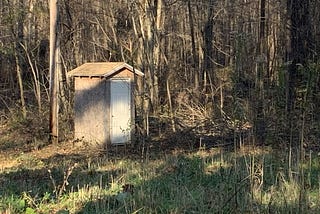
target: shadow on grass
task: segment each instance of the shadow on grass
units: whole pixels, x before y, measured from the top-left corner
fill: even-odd
[[[78,213],[198,213],[295,213],[299,211],[302,213],[314,213],[319,211],[319,198],[310,199],[310,192],[315,191],[316,187],[312,185],[304,190],[306,194],[300,196],[300,188],[298,183],[291,181],[286,177],[282,161],[278,160],[278,156],[272,153],[258,154],[253,155],[241,154],[235,158],[233,153],[223,151],[212,153],[208,151],[200,151],[196,152],[177,153],[162,157],[163,162],[153,169],[149,166],[145,166],[145,171],[141,172],[147,177],[138,181],[130,180],[125,181],[135,185],[134,193],[122,201],[117,200],[117,195],[109,195],[89,201]],[[319,175],[319,168],[315,164],[311,171],[312,176]]]
[[[248,184],[247,180],[243,180],[243,176],[239,169],[236,176],[234,167],[228,163],[221,162],[221,154],[213,154],[206,157],[202,157],[197,154],[180,154],[167,156],[164,162],[154,169],[147,167],[145,168],[153,171],[143,173],[157,174],[149,179],[143,179],[135,184],[134,193],[123,201],[118,201],[116,196],[106,196],[97,200],[93,200],[88,202],[79,213],[134,213],[138,211],[142,213],[214,213],[218,212],[227,213],[245,209],[242,205],[237,203],[241,196],[241,202],[245,203],[249,196],[246,191]]]
[[[144,153],[133,145],[125,147],[111,147],[108,151],[101,153],[87,153],[80,154],[76,153],[60,154],[56,154],[44,159],[39,159],[26,155],[20,160],[21,166],[17,168],[0,172],[0,194],[3,199],[8,198],[13,198],[26,200],[25,194],[31,201],[30,206],[36,206],[33,204],[41,203],[44,197],[51,196],[45,200],[56,200],[57,203],[60,196],[59,191],[65,195],[72,192],[76,192],[81,189],[85,189],[91,186],[96,186],[102,189],[110,189],[110,183],[117,182],[124,182],[122,176],[126,174],[128,170],[125,165],[119,166],[114,163],[122,160],[129,162],[135,162],[139,163],[146,162],[146,159],[150,160],[161,160],[164,155],[168,155],[173,153],[177,150],[185,152],[191,152],[190,148],[185,148],[175,143],[154,142],[145,144],[147,148]],[[118,204],[114,205],[113,197],[99,199],[96,205],[96,200],[90,201],[83,209],[83,213],[99,205],[107,200],[112,210],[117,211]],[[0,210],[4,210],[12,205],[5,204],[6,200],[0,200],[1,203]],[[153,172],[158,174],[157,176],[161,177],[163,172],[159,169],[167,164],[158,168],[159,172]],[[135,186],[144,189],[148,184],[140,184]],[[66,189],[61,190],[63,186],[64,181],[67,181]],[[70,176],[66,180],[66,176],[71,168]],[[105,166],[109,163],[114,167]],[[128,206],[124,206],[123,209],[127,210]],[[14,211],[21,212],[13,208]]]
[[[140,180],[134,184],[134,192],[122,200],[118,200],[118,195],[106,196],[97,200],[93,200],[88,202],[79,213],[133,213],[139,211],[142,213],[168,213],[172,212],[177,213],[184,213],[187,211],[191,213],[206,213],[202,211],[213,208],[211,202],[215,202],[212,198],[206,196],[213,196],[213,194],[208,194],[210,187],[218,185],[222,181],[219,173],[215,173],[212,175],[206,175],[204,171],[204,162],[199,158],[191,158],[178,154],[180,155],[169,156],[164,163],[152,169],[148,167],[144,168],[151,171],[144,171],[143,174],[155,174],[155,176],[150,179],[144,179]]]
[[[119,170],[117,169],[105,171],[97,169],[96,160],[77,154],[69,154],[65,155],[57,154],[47,159],[37,160],[39,159],[28,160],[28,165],[33,168],[26,168],[23,166],[11,171],[0,173],[0,193],[10,195],[10,194],[21,195],[22,192],[35,192],[35,194],[42,194],[46,192],[52,192],[53,188],[52,183],[52,179],[55,181],[57,186],[64,181],[64,176],[71,167],[75,166],[72,172],[70,172],[69,182],[69,186],[73,185],[81,187],[89,183],[93,184],[98,183],[99,180],[97,180],[100,175],[109,177],[117,175]],[[99,157],[100,161],[104,161],[103,157]],[[52,178],[50,178],[50,174],[48,170],[50,170]],[[37,189],[38,185],[40,189]]]
[[[64,155],[58,154],[47,159],[37,160],[39,159],[25,160],[26,164],[19,168],[0,172],[0,213],[8,209],[13,213],[24,213],[26,208],[30,207],[34,209],[38,209],[40,205],[44,204],[57,203],[64,197],[72,193],[87,189],[92,186],[97,186],[100,188],[106,188],[113,179],[124,173],[123,169],[115,168],[101,169],[99,165],[109,161],[102,156],[94,157],[89,157],[85,155],[73,154],[68,154]],[[22,202],[23,208],[19,207]]]
[[[68,178],[68,183],[62,197],[70,197],[71,192],[79,195],[80,190],[96,186],[100,191],[93,193],[76,206],[76,213],[133,213],[137,211],[141,213],[262,213],[275,213],[290,210],[294,211],[299,206],[296,196],[291,199],[285,197],[291,194],[297,194],[297,188],[288,183],[284,167],[286,158],[269,153],[263,153],[250,154],[239,151],[235,157],[235,151],[224,148],[207,149],[194,147],[184,147],[174,142],[181,142],[178,137],[172,137],[170,141],[166,140],[162,142],[158,141],[147,144],[144,153],[133,146],[123,147],[114,147],[105,153],[89,154],[70,153],[66,154],[57,154],[48,158],[39,160],[28,160],[32,168],[20,168],[15,171],[0,173],[0,195],[7,198],[11,197],[20,198],[26,192],[33,200],[37,199],[41,201],[48,192],[55,204],[61,203],[59,197],[55,197],[64,180],[69,168],[77,164]],[[118,200],[118,192],[105,192],[112,188],[111,183],[117,183],[120,188],[122,184],[131,183],[134,187],[134,192],[124,199]],[[316,160],[310,164],[310,190],[316,190],[320,166]],[[306,211],[317,209],[305,206]],[[51,178],[47,169],[51,169]],[[54,180],[56,187],[54,187],[52,180]],[[70,204],[65,207],[70,208]]]

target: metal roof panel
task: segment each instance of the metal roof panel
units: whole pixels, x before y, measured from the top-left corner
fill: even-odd
[[[128,64],[124,62],[94,62],[92,63],[86,63],[68,72],[68,75],[71,76],[93,77],[109,77],[116,73],[120,70],[124,68],[126,68],[132,72],[140,76],[141,76],[145,75],[140,71],[134,68]]]

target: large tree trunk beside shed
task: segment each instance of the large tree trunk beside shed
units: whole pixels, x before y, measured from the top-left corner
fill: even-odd
[[[58,142],[58,100],[57,98],[58,94],[58,73],[56,70],[56,61],[57,53],[59,49],[57,42],[57,37],[58,31],[57,33],[58,23],[58,1],[56,0],[50,0],[50,63],[49,67],[50,83],[50,111],[49,124],[50,136],[50,140],[53,144]]]

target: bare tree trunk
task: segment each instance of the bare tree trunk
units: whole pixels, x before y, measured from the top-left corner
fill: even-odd
[[[166,83],[167,93],[169,106],[170,118],[172,127],[172,131],[175,132],[176,132],[176,128],[175,123],[173,110],[172,101],[170,87],[170,83],[169,78],[167,78]]]
[[[58,142],[58,98],[57,100],[58,92],[58,73],[56,70],[56,63],[57,51],[59,48],[59,44],[57,44],[57,39],[58,17],[58,4],[57,0],[50,0],[50,63],[49,67],[50,79],[50,113],[49,124],[50,136],[50,140],[53,144]]]
[[[287,3],[288,11],[290,15],[291,26],[290,31],[290,43],[291,47],[290,54],[290,58],[292,62],[289,67],[289,77],[288,106],[287,106],[290,122],[289,120],[290,130],[297,124],[294,124],[294,110],[296,99],[297,101],[296,89],[300,82],[299,72],[299,66],[303,67],[304,66],[308,65],[308,61],[312,55],[312,51],[311,53],[313,43],[311,30],[312,28],[310,24],[310,0],[288,0]],[[303,103],[302,127],[301,134],[301,140],[297,144],[298,151],[297,156],[298,156],[299,178],[300,187],[299,202],[299,208],[298,212],[302,212],[306,205],[305,185],[304,176],[304,172],[303,165],[305,161],[305,157],[304,140],[302,139],[304,136],[303,132],[305,120],[305,103]],[[306,102],[306,97],[303,101]],[[306,91],[308,92],[308,87]]]
[[[255,131],[255,138],[258,142],[263,144],[265,140],[266,132],[265,126],[264,107],[264,79],[266,68],[265,70],[266,60],[266,51],[267,47],[266,42],[266,28],[266,0],[260,0],[260,25],[258,43],[258,47],[256,61],[256,85],[255,83],[256,89],[256,94],[257,98],[255,100],[255,125],[254,123]]]
[[[191,4],[190,0],[188,0],[188,8],[189,18],[190,32],[191,36],[192,50],[193,59],[192,66],[193,64],[193,69],[191,77],[195,78],[194,79],[194,84],[196,91],[199,87],[199,73],[197,72],[193,72],[197,70],[198,61],[197,54],[195,39],[194,27],[192,11]]]
[[[38,110],[40,113],[41,109],[41,91],[39,78],[40,78],[38,69],[33,63],[30,55],[26,46],[21,43],[21,47],[24,49],[29,65],[30,66],[33,78],[34,90],[35,97],[37,101],[38,105]]]
[[[155,41],[153,54],[154,56],[154,63],[155,67],[154,74],[154,92],[155,96],[154,105],[157,105],[155,109],[158,109],[159,103],[159,86],[160,88],[159,78],[161,74],[162,68],[161,62],[162,58],[162,50],[161,35],[164,31],[165,10],[163,8],[163,0],[156,0],[155,3],[155,8],[156,14],[154,18],[155,20],[155,27],[153,30],[153,36]]]
[[[17,36],[15,44],[15,56],[16,66],[17,76],[20,92],[20,97],[22,112],[23,118],[26,118],[27,113],[25,101],[24,96],[24,90],[22,76],[22,70],[23,66],[22,59],[23,49],[21,45],[23,44],[24,35],[23,31],[24,25],[23,20],[24,22],[24,17],[23,13],[24,7],[24,2],[23,0],[19,0],[16,2],[18,9],[18,13],[19,13],[16,26],[17,28]],[[14,32],[14,29],[11,30]]]
[[[209,5],[207,19],[204,28],[203,36],[204,38],[204,67],[201,72],[200,75],[199,82],[200,80],[200,87],[203,88],[206,83],[206,72],[208,72],[213,69],[213,39],[214,35],[213,31],[214,23],[214,0],[209,0],[210,4]]]
[[[144,68],[146,76],[145,75],[146,81],[147,91],[149,94],[150,107],[152,111],[156,111],[158,107],[159,101],[159,84],[158,80],[159,76],[159,68],[161,56],[160,32],[163,27],[164,23],[164,15],[163,4],[162,0],[155,1],[155,0],[150,1],[148,0],[140,0],[139,6],[136,8],[139,13],[139,22],[142,40],[143,44],[141,48],[144,53],[142,61],[142,67]]]
[[[156,87],[158,87],[155,77],[157,74],[156,75],[155,64],[155,58],[154,54],[155,46],[155,39],[154,34],[155,28],[153,9],[154,11],[154,5],[152,1],[146,1],[145,4],[146,17],[147,17],[143,23],[143,27],[146,32],[145,36],[144,47],[146,51],[146,62],[148,63],[146,67],[147,69],[148,78],[147,81],[148,89],[150,92],[150,94],[151,108],[153,112],[157,108],[157,104],[158,96],[156,93]]]
[[[290,40],[290,59],[292,62],[289,67],[289,77],[288,98],[287,109],[289,113],[293,110],[294,103],[295,99],[295,91],[296,83],[298,78],[297,73],[299,64],[306,65],[308,59],[309,59],[312,43],[312,39],[309,12],[310,8],[309,7],[310,5],[309,0],[287,0],[288,11],[290,16],[291,25],[290,32],[291,33]]]
[[[22,74],[20,63],[20,59],[18,59],[22,56],[18,56],[18,53],[15,53],[16,68],[18,83],[19,84],[20,96],[21,107],[23,118],[26,118],[27,114],[26,106],[24,96],[24,90],[22,76],[21,72]]]
[[[62,69],[62,59],[60,47],[60,40],[59,36],[57,41],[56,58],[56,70],[58,77],[57,79],[59,99],[58,102],[58,107],[60,111],[67,112],[70,108],[69,102],[68,101],[68,97],[67,90],[68,84],[66,71],[68,71],[66,69]]]

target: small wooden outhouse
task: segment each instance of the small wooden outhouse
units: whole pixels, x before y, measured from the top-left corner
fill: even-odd
[[[97,62],[95,63],[86,63],[69,72],[68,75],[74,79],[74,88],[75,92],[74,103],[74,131],[75,139],[83,140],[89,142],[93,142],[104,146],[108,144],[123,144],[131,142],[134,125],[134,95],[135,79],[144,76],[142,72],[123,62]]]

